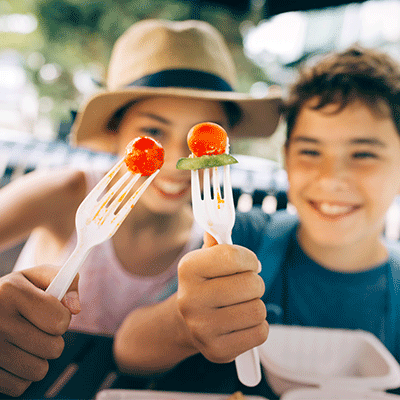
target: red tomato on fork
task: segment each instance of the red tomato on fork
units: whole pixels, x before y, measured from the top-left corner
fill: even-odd
[[[156,170],[160,169],[164,162],[164,150],[162,146],[159,142],[152,138],[144,136],[140,136],[131,141],[126,147],[125,162],[129,170],[134,173],[139,173],[143,176],[148,176],[154,173]]]
[[[216,155],[225,153],[228,142],[228,137],[225,129],[215,123],[206,122],[197,124],[191,128],[188,134],[187,140],[189,148],[195,156],[199,157],[205,155]]]

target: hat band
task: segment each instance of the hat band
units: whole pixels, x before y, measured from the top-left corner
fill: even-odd
[[[201,71],[188,69],[172,69],[158,72],[153,74],[147,75],[127,85],[128,87],[132,86],[161,88],[172,87],[176,87],[198,89],[217,91],[223,91],[232,92],[233,88],[223,79],[211,73]]]

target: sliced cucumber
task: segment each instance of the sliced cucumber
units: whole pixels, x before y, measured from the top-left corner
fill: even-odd
[[[208,168],[217,167],[226,165],[230,164],[239,163],[233,156],[223,153],[225,154],[213,155],[205,155],[200,157],[186,158],[181,158],[177,161],[176,168],[183,170],[194,170]]]

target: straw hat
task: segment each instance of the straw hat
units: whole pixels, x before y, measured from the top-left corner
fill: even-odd
[[[236,78],[235,66],[224,39],[218,31],[206,22],[194,20],[176,22],[150,19],[133,24],[117,41],[113,49],[109,65],[106,89],[92,96],[79,110],[71,132],[71,143],[81,145],[87,145],[108,151],[113,151],[115,139],[107,130],[107,123],[116,111],[129,102],[139,99],[154,96],[161,96],[228,101],[236,103],[242,111],[242,118],[231,131],[232,136],[269,136],[275,131],[279,118],[280,93],[261,98],[255,98],[249,95],[235,92]]]

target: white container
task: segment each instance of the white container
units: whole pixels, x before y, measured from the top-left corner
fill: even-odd
[[[198,393],[176,392],[146,390],[119,389],[106,389],[99,392],[96,396],[95,400],[228,400],[232,396],[227,394]],[[246,395],[246,399],[251,400],[269,400],[260,396]]]
[[[344,391],[339,389],[337,390],[309,389],[300,389],[287,392],[279,399],[281,400],[399,400],[400,396],[389,394],[382,392],[373,391],[363,392]]]
[[[324,397],[288,397],[282,396],[281,400],[302,399],[310,400],[317,399],[331,400],[339,397],[327,397],[329,392],[333,396],[339,389],[342,393],[340,399],[348,400],[343,396],[343,392],[348,392],[349,400],[369,399],[372,397],[365,397],[366,393],[377,391],[375,399],[386,399],[383,392],[388,389],[400,387],[400,366],[392,355],[377,337],[368,332],[357,330],[331,329],[276,325],[271,325],[268,339],[263,345],[259,346],[260,358],[268,383],[274,392],[280,396],[286,393],[295,396],[293,389],[315,389],[308,391],[316,396],[324,392]],[[400,400],[400,395],[394,397]],[[353,397],[357,395],[363,397]]]

